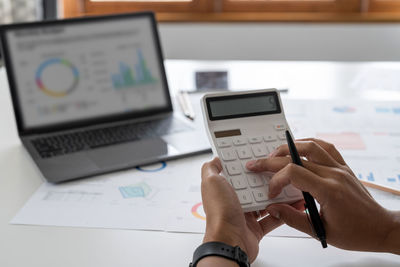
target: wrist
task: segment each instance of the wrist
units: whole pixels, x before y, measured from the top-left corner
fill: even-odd
[[[397,212],[391,211],[391,222],[392,220],[391,226],[388,232],[385,237],[383,246],[386,253],[387,252],[392,253],[400,255],[400,212]]]
[[[241,234],[244,234],[244,231],[241,231],[228,223],[219,222],[212,224],[207,222],[206,228],[206,232],[202,243],[211,242],[221,242],[229,245],[234,247],[239,246],[247,255],[248,252],[242,237],[241,238]]]
[[[233,261],[222,257],[214,256],[209,256],[211,257],[206,257],[200,260],[196,267],[201,267],[205,266],[210,267],[210,266],[227,267],[239,267],[239,264]]]

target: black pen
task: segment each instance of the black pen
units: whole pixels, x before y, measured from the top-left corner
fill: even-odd
[[[327,247],[326,239],[326,235],[323,223],[321,219],[314,199],[310,193],[302,191],[303,196],[305,201],[305,207],[308,212],[314,231],[317,237],[321,243],[323,248]],[[299,155],[296,148],[293,140],[288,130],[286,130],[286,137],[290,152],[293,163],[300,166],[303,166]]]

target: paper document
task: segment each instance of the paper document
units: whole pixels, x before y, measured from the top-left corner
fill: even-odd
[[[43,183],[10,223],[23,224],[126,229],[135,229],[203,233],[205,229],[205,216],[201,201],[200,186],[201,179],[200,172],[203,163],[211,159],[211,153],[198,156],[156,164],[149,166],[56,185]],[[287,100],[283,99],[283,104],[289,124],[296,138],[311,137],[322,138],[334,143],[359,179],[373,182],[400,189],[400,102],[377,102],[329,101]],[[369,189],[378,202],[390,209],[398,209],[400,202],[400,196]],[[286,226],[282,226],[269,234],[272,235],[302,237],[306,235]]]
[[[11,222],[18,224],[29,224],[63,226],[92,227],[106,228],[129,229],[164,230],[166,218],[169,214],[168,207],[171,200],[179,195],[185,187],[185,182],[188,178],[200,179],[198,164],[190,164],[195,161],[186,161],[155,164],[144,169],[135,169],[57,185],[46,183],[42,184],[36,192]],[[184,173],[191,173],[194,177],[185,177]]]
[[[376,62],[374,67],[370,66],[360,70],[350,85],[350,87],[360,91],[374,90],[379,91],[400,91],[400,74],[399,76],[400,68],[395,65],[391,65],[386,63],[382,65]]]
[[[330,100],[316,101],[296,101],[292,100],[284,102],[284,108],[290,112],[294,109],[299,115],[288,113],[287,117],[290,125],[296,138],[308,136],[314,136],[332,143],[337,147],[342,154],[347,164],[351,167],[358,178],[362,181],[367,181],[393,188],[400,191],[400,102],[396,102],[352,101],[348,100],[334,101]]]

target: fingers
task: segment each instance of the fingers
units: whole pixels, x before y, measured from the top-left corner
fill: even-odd
[[[260,159],[254,162],[249,162],[246,167],[250,170],[256,172],[266,171],[277,172],[272,178],[269,185],[269,197],[273,198],[280,194],[280,193],[285,186],[292,182],[291,177],[297,180],[302,179],[306,181],[310,179],[313,179],[317,181],[323,179],[320,176],[324,177],[337,175],[333,172],[337,169],[333,169],[310,162],[304,161],[303,163],[304,167],[310,170],[310,171],[303,173],[304,177],[297,178],[298,174],[293,172],[293,164],[288,164],[292,161],[287,157],[277,157],[275,158]],[[308,172],[313,177],[307,177],[306,176]],[[310,192],[310,188],[306,190],[302,190]],[[296,182],[292,184],[296,186]]]
[[[258,222],[263,232],[263,235],[265,235],[282,225],[283,223],[282,221],[272,216],[268,216],[259,221]]]
[[[290,226],[298,230],[308,234],[312,236],[313,234],[312,229],[309,223],[307,216],[304,212],[293,207],[287,204],[273,204],[269,206],[268,205],[267,209],[271,216],[275,218],[280,220]]]
[[[220,161],[219,158],[216,157],[211,161],[204,164],[203,164],[201,172],[202,172],[202,179],[204,179],[213,175],[219,175],[222,171],[222,166]]]
[[[277,172],[287,165],[287,164],[291,162],[290,158],[288,157],[269,157],[271,158],[260,159],[255,161],[251,161],[247,162],[246,167],[249,170],[255,172],[265,172],[263,171]]]
[[[300,190],[308,192],[314,196],[320,202],[324,202],[326,194],[324,194],[327,186],[327,181],[318,175],[311,171],[306,168],[290,163],[285,167],[274,175],[271,180],[269,184],[269,197],[273,198],[279,195],[283,188],[290,183]],[[318,168],[322,168],[319,165]]]
[[[306,157],[308,160],[322,165],[334,167],[339,167],[338,161],[337,161],[322,147],[316,142],[312,141],[298,141],[294,143],[300,156]],[[290,155],[289,146],[286,144],[280,146],[274,151],[272,155],[276,157],[280,157]]]
[[[340,153],[333,144],[327,142],[323,140],[314,138],[307,138],[303,139],[299,139],[298,141],[309,141],[314,142],[321,146],[331,157],[341,164],[344,165],[346,164],[343,158]]]
[[[262,237],[275,229],[284,223],[284,221],[280,218],[269,214],[268,208],[260,211],[261,217],[263,217],[262,219],[257,221],[258,215],[253,212],[247,213],[245,214],[246,218],[246,221],[249,227],[257,228],[261,228],[262,232],[262,236],[257,237],[261,240]],[[303,211],[304,209],[304,200],[300,200],[290,205],[294,208],[299,211]]]
[[[303,199],[301,200],[300,200],[290,205],[293,207],[297,210],[302,211],[306,210],[305,209],[305,200]]]

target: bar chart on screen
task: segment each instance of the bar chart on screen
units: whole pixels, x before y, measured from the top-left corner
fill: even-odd
[[[153,76],[150,70],[148,69],[147,64],[143,56],[141,49],[137,48],[137,61],[134,65],[134,71],[128,63],[120,61],[118,65],[119,65],[119,72],[111,75],[112,83],[114,89],[119,90],[117,89],[131,88],[139,86],[153,83],[157,81]]]

